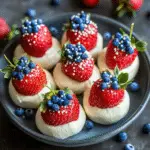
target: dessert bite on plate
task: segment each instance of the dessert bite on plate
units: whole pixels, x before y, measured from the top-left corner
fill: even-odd
[[[90,54],[86,51],[86,49],[83,45],[79,44],[65,44],[61,52],[62,54],[62,61],[55,66],[53,73],[54,79],[57,85],[60,89],[63,89],[67,87],[75,93],[78,94],[82,93],[84,91],[86,84],[90,84],[97,80],[100,77],[98,68],[94,65],[94,61]]]
[[[44,94],[48,92],[50,90],[45,86],[47,86],[51,87],[55,89],[56,86],[52,76],[49,72],[43,69],[42,68],[42,67],[32,62],[29,58],[24,56],[19,59],[15,58],[13,59],[13,63],[11,63],[5,55],[4,55],[9,64],[6,68],[0,70],[1,72],[5,74],[4,77],[5,78],[11,78],[9,84],[9,93],[11,98],[16,105],[21,107],[24,108],[37,108],[39,105],[43,100],[42,94]]]
[[[98,59],[97,61],[100,72],[107,70],[109,70],[112,74],[115,67],[116,67],[117,65],[121,72],[127,72],[129,75],[129,80],[133,79],[136,75],[138,71],[139,67],[139,61],[138,52],[142,52],[146,50],[146,47],[147,43],[143,41],[136,41],[136,40],[132,35],[134,24],[132,24],[131,27],[130,32],[130,36],[121,29],[121,31],[116,33],[113,37],[109,42],[106,48],[99,53]]]
[[[61,44],[63,45],[68,41],[72,44],[76,44],[80,42],[91,54],[94,58],[97,58],[98,53],[102,50],[103,46],[103,38],[99,32],[98,33],[98,29],[97,24],[90,20],[90,14],[86,14],[86,13],[82,11],[82,12],[72,16],[71,17],[69,21],[69,23],[65,24],[64,29],[65,27],[65,31],[62,37],[62,39]]]
[[[95,122],[100,124],[107,125],[115,123],[124,117],[128,112],[130,104],[130,98],[128,92],[124,89],[126,89],[127,85],[131,83],[128,79],[128,75],[129,74],[125,73],[118,74],[117,67],[116,67],[114,73],[115,71],[114,76],[107,71],[102,72],[101,75],[101,79],[99,79],[91,86],[93,87],[87,87],[84,93],[83,103],[85,111],[88,117]]]
[[[84,111],[77,98],[75,94],[73,94],[70,90],[66,89],[64,90],[50,90],[50,92],[46,93],[44,97],[44,101],[41,104],[36,114],[36,120],[35,118],[37,128],[44,134],[50,136],[61,139],[64,139],[74,135],[80,132],[82,129],[84,125],[86,120],[86,116]]]
[[[16,48],[14,52],[14,56],[18,58],[19,58],[22,56],[26,55],[30,56],[32,61],[38,64],[41,64],[42,67],[46,69],[50,69],[60,60],[60,56],[58,52],[61,48],[60,44],[56,38],[52,37],[52,36],[48,28],[43,23],[41,19],[36,19],[29,21],[30,20],[25,20],[21,28],[21,36],[19,44]]]

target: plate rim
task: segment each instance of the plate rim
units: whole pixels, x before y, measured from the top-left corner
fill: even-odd
[[[149,74],[147,89],[146,92],[142,101],[142,105],[138,107],[134,113],[133,112],[132,117],[125,122],[123,126],[120,127],[114,131],[111,132],[111,136],[110,134],[106,134],[100,141],[99,137],[102,135],[100,135],[87,139],[79,141],[81,142],[76,142],[74,141],[66,144],[65,141],[60,143],[62,140],[58,139],[54,141],[52,140],[47,139],[47,136],[43,134],[38,133],[35,131],[26,127],[19,122],[16,118],[11,116],[13,115],[7,109],[6,105],[1,102],[1,99],[0,102],[1,104],[5,110],[5,111],[15,126],[28,135],[41,142],[51,145],[67,147],[75,147],[92,145],[98,143],[102,142],[116,135],[117,133],[126,128],[135,120],[136,120],[138,116],[142,113],[148,102],[150,98],[150,94],[148,91],[148,87],[150,87],[150,71]],[[110,23],[118,26],[118,25],[128,31],[129,31],[129,28],[127,26],[120,22],[108,17],[101,15],[93,13],[91,13],[92,17],[103,20]],[[48,22],[51,20],[55,20],[53,19],[59,20],[59,18],[61,18],[69,16],[76,13],[77,12],[67,12],[69,13],[64,13],[57,15],[52,16],[51,18],[47,19],[48,17],[43,18],[44,22]],[[1,56],[16,40],[16,38],[15,38],[8,42],[8,43],[0,54]],[[150,60],[148,51],[147,51],[142,54],[146,59],[146,60],[150,67]],[[140,39],[138,35],[134,33],[133,34],[136,39]]]

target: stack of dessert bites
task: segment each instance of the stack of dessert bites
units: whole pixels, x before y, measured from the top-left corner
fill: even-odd
[[[7,67],[1,70],[5,75],[5,77],[11,78],[9,84],[9,93],[14,103],[18,106],[24,108],[32,108],[37,109],[35,120],[38,129],[44,134],[61,139],[65,139],[78,133],[82,130],[86,120],[86,116],[96,123],[107,125],[115,123],[124,117],[128,112],[130,105],[130,98],[126,88],[130,82],[136,75],[138,71],[139,65],[138,51],[142,51],[141,50],[133,39],[132,30],[130,32],[130,36],[123,32],[117,32],[108,43],[107,47],[103,49],[103,39],[98,30],[98,26],[91,20],[90,15],[82,11],[82,12],[72,16],[65,25],[65,31],[62,37],[61,43],[55,38],[51,34],[47,27],[43,23],[41,19],[25,20],[21,28],[21,36],[19,45],[15,48],[13,63],[12,63],[6,58],[9,63]],[[83,108],[81,105],[76,95],[83,94]],[[98,67],[96,64],[97,61]]]

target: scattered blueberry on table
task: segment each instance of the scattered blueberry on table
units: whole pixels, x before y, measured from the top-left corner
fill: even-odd
[[[143,128],[143,133],[148,134],[150,134],[150,123],[148,123],[144,125]]]
[[[113,37],[112,36],[110,32],[105,32],[103,36],[104,38],[104,40],[109,40]]]
[[[126,144],[124,148],[124,150],[135,150],[134,146],[131,144]]]
[[[25,117],[28,119],[32,118],[34,114],[34,113],[33,109],[26,109],[25,112]]]
[[[128,136],[126,132],[120,132],[117,136],[117,141],[119,142],[123,142],[127,140]]]
[[[27,13],[25,13],[27,17],[32,18],[36,17],[36,10],[32,8],[30,8],[25,12]]]
[[[134,92],[138,91],[140,87],[138,83],[136,82],[131,82],[133,83],[129,84],[129,89],[133,92]]]
[[[51,4],[54,5],[55,5],[55,6],[60,4],[60,0],[51,0]]]
[[[56,28],[52,26],[50,26],[49,29],[52,35],[52,36],[56,37],[58,35],[58,31],[57,28]]]
[[[90,130],[94,127],[94,123],[92,121],[88,120],[86,120],[85,125],[86,129],[89,130]]]
[[[16,108],[15,113],[15,114],[19,117],[23,116],[25,112],[23,108]]]

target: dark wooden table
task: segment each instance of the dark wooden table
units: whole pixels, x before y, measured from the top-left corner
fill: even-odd
[[[48,13],[52,15],[58,14],[64,12],[86,10],[95,13],[111,17],[111,13],[112,9],[111,0],[102,0],[99,6],[93,9],[86,9],[81,6],[79,0],[61,0],[61,5],[57,7],[53,7],[49,5],[50,0],[0,0],[0,15],[7,19],[8,23],[10,24],[19,22],[27,8],[31,7],[37,9],[38,15],[41,16]],[[33,139],[22,132],[15,127],[10,121],[2,107],[0,105],[0,150],[24,150],[33,149],[40,150],[38,149],[45,150],[51,149],[56,150],[66,150],[70,148],[65,148],[50,146],[39,142]],[[135,146],[136,150],[150,150],[150,136],[144,135],[141,133],[141,129],[144,123],[150,122],[150,104],[148,104],[146,108],[142,114],[126,131],[128,133],[129,137],[127,142],[131,143]],[[150,0],[145,0],[144,5],[136,18],[132,19],[125,18],[118,20],[129,26],[131,22],[135,22],[136,26],[135,27],[135,32],[140,35],[140,37],[150,43],[150,22],[145,17],[146,11],[150,10]],[[116,143],[113,138],[105,142],[99,144],[86,147],[76,148],[71,148],[74,150],[78,149],[79,150],[122,150],[125,143]],[[150,44],[149,47],[150,49]]]

